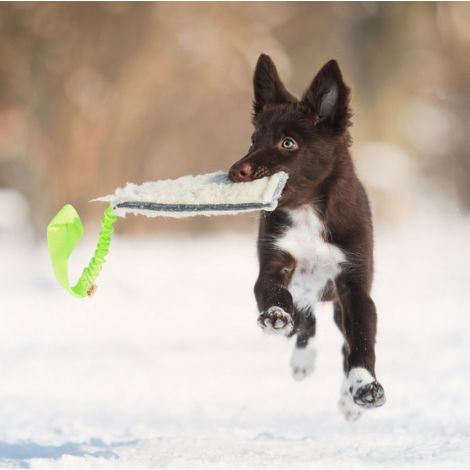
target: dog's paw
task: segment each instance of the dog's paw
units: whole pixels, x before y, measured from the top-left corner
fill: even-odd
[[[359,388],[356,392],[354,396],[354,401],[356,404],[365,408],[372,408],[379,407],[384,405],[386,401],[384,390],[380,383],[375,381]]]
[[[273,306],[268,309],[260,314],[258,318],[258,323],[261,328],[266,332],[278,334],[282,334],[288,336],[293,332],[294,326],[292,316],[288,313],[284,311],[281,307]]]
[[[348,389],[352,397],[355,404],[364,408],[372,408],[379,407],[385,404],[386,400],[384,390],[382,386],[375,379],[365,368],[352,368],[348,375]]]
[[[340,399],[338,404],[340,412],[344,417],[348,421],[353,422],[358,420],[363,413],[362,408],[355,403],[350,393],[347,379],[345,378],[342,385],[340,395]]]
[[[300,348],[296,346],[293,351],[290,364],[291,366],[293,378],[298,381],[302,380],[313,373],[314,369],[316,353],[315,349],[307,346],[307,347]]]

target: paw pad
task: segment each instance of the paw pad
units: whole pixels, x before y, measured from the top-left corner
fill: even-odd
[[[258,319],[258,323],[263,330],[272,333],[283,334],[287,336],[291,334],[294,328],[293,321],[291,315],[286,312],[280,307],[270,307],[269,309],[261,313]]]
[[[353,397],[355,403],[360,406],[367,408],[379,407],[385,404],[386,400],[384,390],[382,386],[376,381],[360,386],[356,391]]]

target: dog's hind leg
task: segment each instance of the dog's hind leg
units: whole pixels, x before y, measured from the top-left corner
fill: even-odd
[[[297,335],[295,344],[290,363],[294,379],[299,381],[302,380],[313,373],[315,361],[316,352],[311,343],[316,331],[316,320],[313,312],[311,308],[302,310],[295,309],[294,318],[295,319]]]
[[[344,342],[342,347],[343,365],[343,370],[344,374],[340,392],[340,397],[338,405],[341,413],[347,421],[356,421],[362,415],[363,411],[354,401],[352,396],[349,390],[349,386],[347,377],[348,369],[349,345],[344,337]],[[343,316],[342,315],[341,307],[338,303],[334,303],[334,320],[339,329],[344,336]]]
[[[357,272],[347,271],[340,274],[335,281],[342,314],[342,326],[349,349],[348,362],[348,388],[356,404],[364,408],[374,408],[384,405],[386,401],[384,390],[381,384],[377,381],[375,373],[375,344],[377,317],[375,305],[369,294],[367,287],[361,284],[364,277],[360,277]]]

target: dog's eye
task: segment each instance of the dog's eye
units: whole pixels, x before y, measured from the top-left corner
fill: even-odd
[[[295,140],[290,137],[286,137],[282,140],[281,145],[281,146],[283,149],[290,150],[296,150],[298,147],[298,145]]]

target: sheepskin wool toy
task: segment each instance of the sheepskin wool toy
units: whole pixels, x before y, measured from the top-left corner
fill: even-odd
[[[50,222],[47,228],[48,247],[54,272],[58,281],[64,288],[77,297],[92,295],[96,288],[94,283],[100,272],[108,252],[115,221],[119,217],[125,217],[128,213],[150,217],[166,216],[179,218],[198,215],[208,216],[234,214],[261,210],[272,211],[276,208],[288,177],[286,173],[282,172],[252,181],[235,183],[229,180],[227,173],[217,172],[208,174],[193,176],[185,176],[172,180],[165,180],[144,183],[140,185],[129,183],[123,188],[117,189],[114,194],[92,200],[106,202],[110,204],[104,212],[102,228],[94,255],[75,286],[70,285],[68,277],[68,259],[85,232],[77,211],[69,204],[65,205]]]
[[[207,215],[236,214],[242,212],[262,210],[274,211],[287,179],[287,174],[282,172],[249,182],[233,183],[223,171],[208,174],[193,176],[185,176],[172,180],[164,180],[153,182],[147,182],[140,185],[129,183],[123,188],[117,189],[113,195],[98,198],[94,201],[101,201],[110,202],[115,215],[124,217],[127,213],[140,214],[149,217],[165,216],[172,217],[185,217],[197,215]]]

